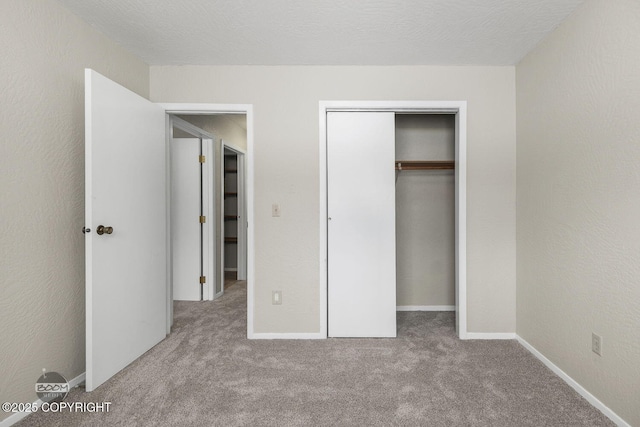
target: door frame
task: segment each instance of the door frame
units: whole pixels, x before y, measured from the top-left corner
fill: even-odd
[[[237,170],[237,212],[242,222],[237,222],[237,272],[237,280],[246,280],[247,276],[247,218],[246,175],[246,170],[245,163],[246,151],[239,147],[222,139],[221,140],[221,156],[220,163],[222,189],[224,193],[224,152],[226,148],[236,154]],[[224,197],[222,197],[222,207],[221,223],[222,237],[221,241],[222,261],[222,289],[224,292],[224,279],[225,275],[224,270],[224,247]]]
[[[467,101],[319,101],[319,155],[320,187],[319,192],[320,214],[320,270],[319,274],[320,280],[320,338],[326,338],[328,331],[328,255],[327,168],[327,112],[383,112],[429,114],[455,114],[455,119],[455,216],[455,226],[456,290],[455,294],[456,314],[456,331],[459,339],[468,339],[467,310],[467,272],[466,249],[467,233],[466,229],[467,215],[466,203],[467,195],[467,185],[466,181],[467,171]]]
[[[177,128],[191,135],[196,138],[200,139],[202,154],[207,159],[213,159],[204,163],[204,170],[202,176],[201,196],[203,213],[207,219],[204,226],[201,256],[202,258],[203,276],[215,278],[215,262],[216,258],[215,231],[214,223],[215,219],[215,199],[211,193],[216,184],[215,173],[216,168],[214,159],[215,153],[213,147],[214,135],[170,113],[168,117],[170,124],[168,138],[174,139],[173,128]],[[215,283],[212,279],[201,289],[202,301],[215,299]],[[171,158],[168,159],[168,185],[171,185],[171,176],[170,172]],[[169,276],[171,299],[173,299],[173,279]],[[174,250],[170,244],[168,249],[172,255]],[[171,273],[173,269],[173,258],[171,258]],[[167,205],[171,206],[170,194]],[[168,212],[170,224],[170,208]],[[169,315],[173,314],[171,309]]]
[[[247,338],[253,338],[254,332],[254,275],[255,267],[254,256],[255,252],[254,223],[254,163],[253,158],[254,138],[253,104],[219,104],[197,103],[156,103],[164,108],[167,115],[209,115],[242,114],[246,116],[247,134],[247,149],[244,155],[245,171],[246,221],[247,225],[246,234],[247,249],[246,253],[247,259],[247,270],[246,274],[247,288]],[[167,321],[167,332],[169,334],[173,317],[172,290],[168,279],[167,288],[167,311],[169,315]],[[169,249],[167,264],[168,274],[171,274],[170,267],[171,253]],[[167,211],[170,211],[170,198],[168,198]],[[166,151],[168,156],[169,145],[167,141]],[[171,123],[167,119],[167,131]],[[168,243],[170,248],[170,240]]]

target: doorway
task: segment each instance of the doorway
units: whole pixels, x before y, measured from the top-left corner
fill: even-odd
[[[247,246],[249,292],[252,296],[253,258],[252,208],[253,204],[253,164],[251,156],[253,145],[253,118],[251,105],[186,104],[156,104],[136,94],[90,69],[85,69],[85,224],[82,231],[85,236],[86,322],[86,377],[87,391],[93,390],[170,334],[173,315],[171,232],[171,170],[170,155],[171,115],[180,114],[204,115],[221,114],[242,114],[246,116],[247,154],[247,221],[248,225]],[[253,306],[248,298],[248,328],[252,330]]]
[[[222,139],[222,149],[223,155],[221,161],[223,195],[222,202],[222,222],[221,226],[223,249],[223,285],[246,280],[247,272],[247,258],[246,233],[247,229],[246,216],[245,160],[245,152],[242,148]]]
[[[330,214],[328,210],[328,204],[331,175],[328,167],[329,153],[328,147],[329,127],[329,115],[335,112],[386,113],[397,114],[402,113],[425,114],[451,114],[455,116],[455,296],[456,330],[458,338],[467,339],[466,240],[466,101],[439,101],[429,102],[417,101],[379,102],[375,101],[359,102],[321,101],[319,107],[320,137],[319,141],[320,155],[320,266],[320,300],[321,304],[320,317],[320,337],[326,338],[328,334],[331,310],[329,296],[329,268],[330,248],[328,244]],[[389,303],[385,305],[386,317],[391,318]],[[334,126],[335,130],[341,126],[338,119],[338,127]],[[357,163],[352,159],[351,167]],[[358,127],[346,126],[352,130]],[[394,140],[387,142],[393,146]],[[387,117],[383,113],[380,117]]]
[[[253,148],[253,110],[251,105],[187,104],[160,104],[167,112],[167,135],[170,135],[170,117],[177,117],[213,136],[212,147],[210,151],[211,173],[210,210],[214,213],[211,220],[212,237],[209,241],[215,249],[215,259],[212,260],[211,279],[207,278],[207,285],[211,288],[210,299],[219,298],[224,292],[224,217],[222,209],[224,204],[223,175],[222,163],[224,148],[234,151],[238,157],[238,210],[238,247],[242,248],[241,254],[238,258],[238,279],[246,281],[247,291],[247,334],[251,337],[253,328],[253,285],[252,281],[254,264],[253,259],[253,233],[250,225],[253,220],[252,210],[253,206],[253,165],[251,153]],[[167,287],[167,313],[168,311],[167,333],[169,333],[173,319],[172,286],[170,282]]]
[[[210,265],[210,275],[201,277],[206,283],[209,291],[204,299],[211,300],[221,297],[224,293],[226,280],[232,279],[231,283],[246,280],[247,248],[247,233],[245,159],[247,141],[246,114],[226,114],[194,115],[182,114],[172,116],[173,123],[184,124],[191,134],[208,135],[213,139],[213,147],[210,151],[211,155],[202,160],[209,177],[210,186],[207,194],[203,194],[203,200],[209,198],[209,214],[205,218],[205,226],[211,231],[208,241],[211,247],[209,251],[211,256],[204,261]],[[174,282],[174,298],[179,287]],[[174,253],[174,263],[181,258]],[[173,210],[180,210],[182,207],[176,209],[172,202]],[[180,265],[175,264],[174,269]],[[207,182],[206,176],[203,182]]]
[[[396,224],[395,230],[396,244],[396,308],[398,312],[432,311],[436,312],[455,311],[455,116],[451,114],[395,114],[395,190]]]

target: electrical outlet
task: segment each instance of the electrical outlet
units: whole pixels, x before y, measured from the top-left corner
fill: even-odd
[[[280,217],[280,208],[278,204],[273,204],[272,207],[272,217]]]
[[[602,337],[594,333],[592,333],[592,351],[597,354],[597,355],[602,356]]]
[[[272,291],[272,305],[281,305],[282,303],[282,291]]]

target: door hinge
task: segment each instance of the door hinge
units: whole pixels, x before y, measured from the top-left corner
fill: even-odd
[[[199,222],[202,224],[206,223],[206,216],[200,216],[199,218]]]
[[[206,159],[207,158],[203,155],[199,155],[199,162],[201,163],[205,163]]]
[[[201,284],[205,284],[206,282],[206,276],[200,276],[200,282]]]

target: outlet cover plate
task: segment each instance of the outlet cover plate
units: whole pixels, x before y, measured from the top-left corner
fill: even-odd
[[[597,355],[602,356],[602,338],[601,336],[594,333],[592,333],[592,351],[597,354]]]

